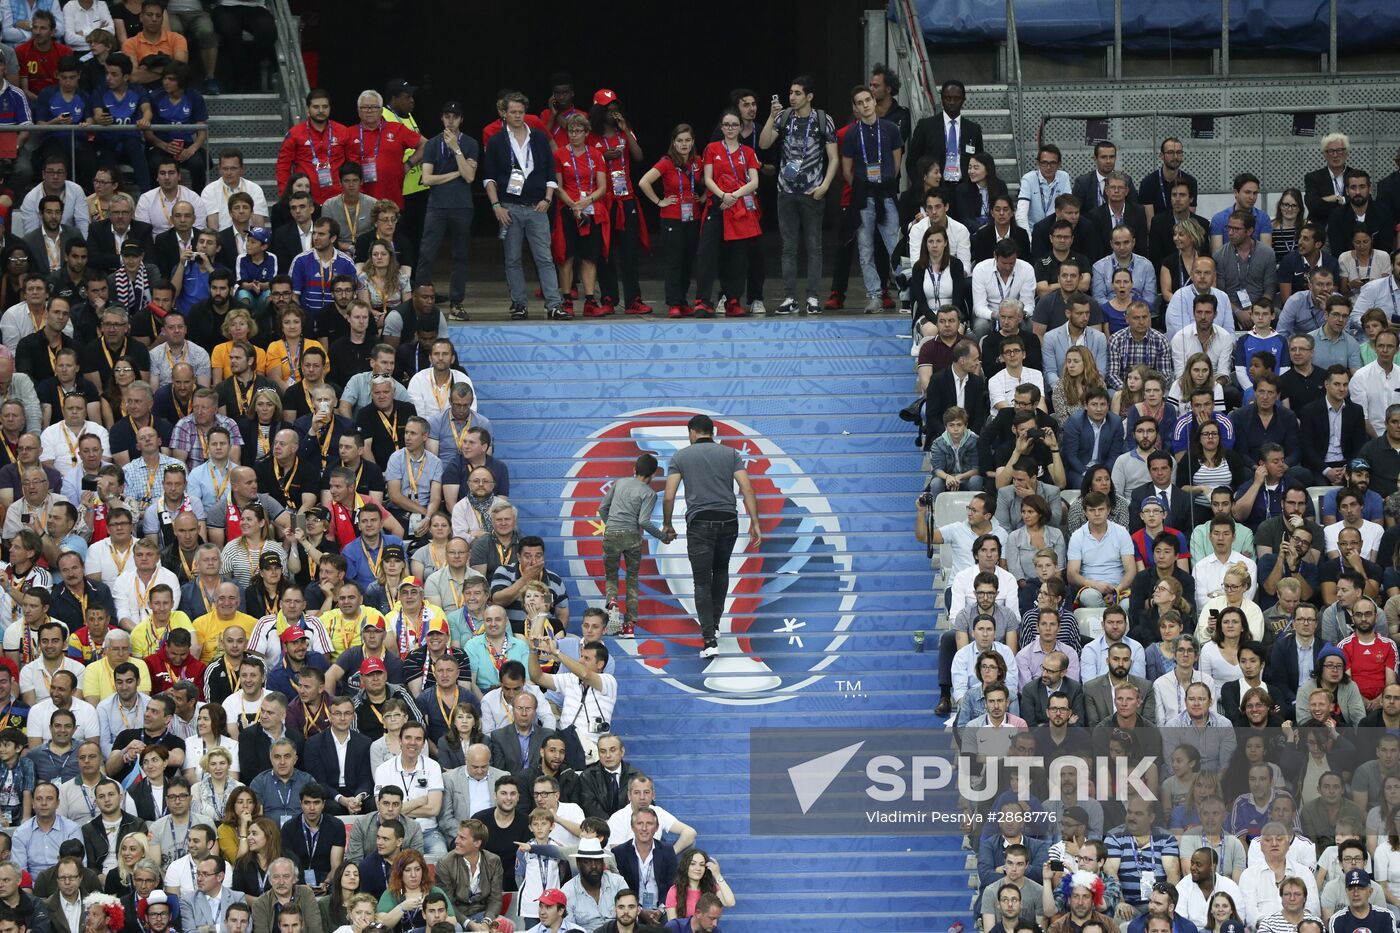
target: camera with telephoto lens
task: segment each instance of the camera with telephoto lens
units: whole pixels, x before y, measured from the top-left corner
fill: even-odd
[[[933,494],[926,490],[918,497],[918,504],[920,507],[927,508],[931,507],[933,503]]]

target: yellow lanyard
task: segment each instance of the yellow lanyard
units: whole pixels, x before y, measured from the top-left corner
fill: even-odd
[[[108,348],[105,340],[100,340],[100,344],[109,367],[109,372],[114,369],[115,362],[114,358]],[[127,340],[124,336],[123,342],[117,356],[119,358],[125,355],[127,347]]]
[[[211,481],[217,498],[222,501],[228,488],[231,469],[226,469],[223,475],[222,483],[220,482],[218,471],[210,461],[210,471]]]
[[[473,413],[469,412],[465,425],[459,433],[453,420],[449,419],[449,427],[453,436],[456,448],[460,451],[461,440],[471,428],[472,424]]]
[[[256,387],[256,379],[249,382],[246,394],[240,391],[241,382],[234,376],[231,388],[233,392],[239,415],[242,417],[251,405],[253,395]]]
[[[188,344],[185,344],[178,359],[172,355],[168,343],[164,348],[164,353],[168,363],[169,367],[173,370],[174,365],[178,362],[187,362],[189,354]]]
[[[378,578],[380,574],[380,569],[382,564],[384,547],[382,539],[376,556],[371,557],[367,546],[361,540],[362,549],[364,553],[373,577]]]
[[[405,470],[410,486],[410,493],[414,501],[419,501],[419,482],[426,466],[426,452],[420,459],[418,463],[418,469],[416,475],[413,469],[413,462],[412,457],[406,454],[405,459]]]
[[[62,432],[66,445],[70,452],[70,456],[73,466],[76,466],[79,461],[78,454],[78,439],[73,436],[66,423],[61,423]]]
[[[382,411],[377,412],[378,416],[385,428],[389,433],[394,444],[397,445],[399,440],[398,435],[398,413],[396,408],[392,423],[387,419]]]
[[[342,196],[342,210],[344,214],[346,222],[346,230],[350,239],[353,239],[357,234],[358,220],[361,214],[363,206],[363,200],[357,200],[353,219],[348,206]]]
[[[119,555],[115,545],[112,545],[110,551],[114,565],[116,566],[119,576],[124,573],[127,563],[130,558],[134,546],[134,542],[127,546],[126,551],[124,555]]]
[[[273,459],[273,469],[275,479],[281,486],[288,505],[293,507],[291,488],[296,479],[296,475],[299,465],[299,458],[294,457],[293,465],[287,472],[285,481],[279,464]]]
[[[439,409],[447,408],[448,403],[447,399],[450,395],[451,390],[454,383],[450,372],[449,371],[446,384],[440,388],[435,378],[435,375],[430,375],[430,384],[434,397]]]

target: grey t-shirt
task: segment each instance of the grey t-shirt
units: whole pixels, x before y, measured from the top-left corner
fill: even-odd
[[[792,109],[785,109],[774,119],[774,130],[779,135],[780,155],[778,189],[785,193],[803,194],[822,183],[827,168],[826,145],[836,141],[834,122],[824,111],[812,109],[806,118],[798,117]]]
[[[679,474],[684,484],[688,521],[701,512],[725,512],[737,516],[737,504],[733,474],[745,467],[738,451],[711,440],[701,440],[677,452],[671,459],[668,475]]]

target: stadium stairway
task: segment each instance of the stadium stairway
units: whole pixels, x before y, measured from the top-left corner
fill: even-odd
[[[635,641],[611,639],[622,698],[613,717],[631,762],[656,777],[659,802],[698,830],[700,846],[718,860],[739,901],[722,922],[729,933],[783,930],[792,933],[928,933],[967,917],[966,857],[954,839],[925,837],[763,837],[749,834],[749,728],[934,726],[936,653],[915,653],[912,632],[937,628],[928,561],[911,533],[914,501],[924,481],[909,428],[893,414],[908,401],[911,367],[904,318],[773,320],[477,325],[452,327],[452,336],[496,433],[496,454],[511,466],[511,499],[522,511],[522,526],[545,537],[548,563],[567,579],[573,618],[602,601],[601,537],[595,509],[609,481],[629,475],[638,452],[651,449],[665,466],[686,440],[685,421],[698,410],[715,416],[720,440],[742,451],[758,494],[765,534],[760,549],[747,550],[747,519],[742,522],[720,657],[701,662],[683,539],[668,547],[650,539],[643,563],[641,616]]]
[[[288,108],[281,95],[271,94],[227,94],[205,98],[210,116],[211,129],[208,146],[213,161],[224,148],[239,148],[245,158],[245,175],[249,181],[260,184],[270,206],[278,197],[275,181],[276,156],[289,124]],[[214,160],[209,175],[210,181],[218,179],[217,164]]]

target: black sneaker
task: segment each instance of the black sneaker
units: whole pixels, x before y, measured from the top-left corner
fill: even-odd
[[[718,653],[718,647],[716,638],[711,637],[704,640],[704,644],[700,653],[700,658],[710,658],[715,657]]]
[[[510,308],[510,316],[512,320],[523,320],[527,319],[528,315],[527,307],[522,304],[513,304]]]
[[[780,315],[788,315],[796,313],[797,309],[796,302],[792,299],[787,299],[782,302],[774,309],[768,313]]]
[[[465,322],[470,320],[469,314],[460,303],[455,303],[450,305],[447,316],[450,320]]]
[[[809,315],[821,315],[824,311],[821,303],[816,297],[809,297],[806,302],[805,310],[802,313]]]
[[[546,309],[547,317],[552,320],[567,320],[572,317],[561,305]]]

